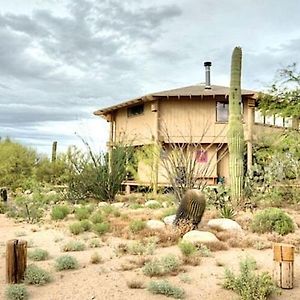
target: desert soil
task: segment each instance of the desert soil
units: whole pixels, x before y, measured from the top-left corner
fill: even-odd
[[[67,253],[77,258],[80,264],[80,269],[57,272],[54,268],[54,258],[66,253],[61,253],[61,245],[70,239],[74,239],[63,222],[49,222],[49,224],[38,225],[23,223],[17,223],[12,219],[8,219],[5,215],[0,215],[0,299],[5,299],[5,290],[7,286],[5,282],[5,249],[7,241],[14,238],[26,239],[31,247],[29,251],[35,247],[45,249],[49,252],[51,257],[46,261],[34,263],[50,271],[53,275],[53,281],[45,286],[27,286],[30,294],[29,299],[36,300],[84,300],[117,299],[124,300],[130,299],[134,300],[149,299],[169,299],[161,295],[153,295],[145,289],[131,289],[127,287],[127,281],[136,278],[144,281],[146,285],[151,279],[143,275],[141,269],[123,271],[121,265],[134,256],[127,255],[118,257],[115,252],[115,246],[124,240],[108,234],[101,248],[88,249],[84,251]],[[186,266],[186,274],[192,279],[191,283],[185,283],[180,280],[180,276],[167,276],[168,280],[186,291],[186,299],[195,300],[213,300],[217,299],[228,300],[238,299],[237,295],[230,291],[224,290],[221,286],[225,266],[238,270],[238,264],[240,260],[248,255],[256,259],[259,271],[265,271],[272,272],[272,249],[261,250],[249,249],[231,248],[225,251],[217,251],[212,253],[212,257],[204,257],[199,266]],[[290,290],[282,290],[281,295],[275,295],[269,298],[273,300],[280,299],[300,300],[300,268],[299,254],[296,254],[295,263],[295,275],[294,288]],[[162,248],[157,248],[154,254],[159,256],[171,253],[181,255],[177,246]],[[90,264],[90,257],[96,250],[103,258],[104,262],[100,264]],[[89,233],[75,238],[83,240],[91,238]]]

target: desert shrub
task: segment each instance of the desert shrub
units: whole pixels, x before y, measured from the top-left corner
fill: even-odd
[[[161,258],[160,261],[163,267],[164,273],[169,273],[177,271],[181,264],[181,263],[177,256],[173,255],[172,253]]]
[[[229,204],[227,204],[225,205],[219,209],[219,213],[221,218],[233,219],[236,214],[236,212],[234,208]]]
[[[80,222],[76,222],[74,223],[69,225],[69,229],[72,234],[77,235],[83,232],[84,230],[84,229],[81,223]]]
[[[146,263],[142,269],[144,275],[151,277],[156,276],[160,276],[164,275],[164,270],[162,265],[159,259],[154,259],[149,262]]]
[[[51,277],[50,273],[43,269],[33,264],[30,264],[26,269],[24,276],[24,280],[26,284],[41,285],[43,285],[51,281]]]
[[[104,220],[102,213],[100,211],[96,211],[98,212],[93,213],[90,218],[90,221],[95,224],[100,223],[102,223]]]
[[[91,256],[90,261],[92,264],[97,264],[102,262],[103,260],[101,256],[98,252],[94,252]]]
[[[256,266],[255,260],[247,258],[240,262],[240,274],[236,275],[231,271],[229,269],[225,269],[225,280],[223,284],[223,288],[232,290],[238,294],[239,294],[241,300],[256,300],[258,299],[263,300],[268,298],[276,289],[275,285],[270,275],[266,271],[260,274],[256,274],[254,271]]]
[[[166,217],[171,215],[175,215],[177,211],[177,207],[173,206],[174,207],[170,207],[165,209],[164,210],[161,217],[162,219]]]
[[[136,209],[143,208],[143,205],[138,203],[133,203],[129,205],[129,208],[132,209]]]
[[[153,254],[156,247],[156,242],[154,239],[150,239],[147,241],[142,241],[144,242],[138,241],[137,241],[130,243],[126,248],[126,252],[127,250],[129,254],[136,255],[141,255],[146,254],[151,255]]]
[[[39,248],[35,249],[34,250],[29,252],[28,255],[29,259],[36,261],[41,261],[46,260],[49,258],[49,254],[48,251],[47,251],[43,249],[37,249]]]
[[[79,207],[75,209],[75,214],[74,212],[76,219],[78,219],[80,221],[86,219],[88,219],[90,216],[90,212],[88,208],[86,207]]]
[[[65,218],[69,213],[70,212],[68,206],[64,205],[57,205],[52,208],[51,215],[52,220],[61,220]]]
[[[89,245],[90,248],[97,248],[101,247],[101,243],[100,243],[99,239],[93,238],[95,239],[90,240]]]
[[[154,259],[148,262],[147,261],[142,269],[142,270],[145,275],[150,277],[155,276],[163,276],[163,275],[177,271],[181,264],[180,260],[174,255],[170,254],[158,259]]]
[[[92,225],[89,220],[85,220],[87,219],[80,221],[80,224],[84,231],[89,231],[90,229],[91,231]]]
[[[192,278],[188,275],[186,274],[180,274],[179,277],[180,281],[182,281],[182,282],[190,284],[192,282]]]
[[[73,257],[69,255],[65,255],[58,257],[55,262],[55,269],[58,271],[72,269],[77,269],[79,264],[78,265],[78,261]]]
[[[252,231],[260,233],[270,232],[274,231],[281,235],[285,235],[294,231],[295,230],[293,221],[290,216],[280,209],[278,208],[269,208],[257,213],[256,213],[253,219],[251,226]]]
[[[6,299],[11,300],[27,300],[29,296],[26,288],[24,284],[12,284],[14,285],[10,285],[6,288],[5,295]]]
[[[66,252],[75,251],[81,251],[85,250],[85,244],[79,241],[71,241],[67,243],[62,247],[62,251]]]
[[[34,167],[37,159],[37,155],[35,151],[16,142],[12,141],[8,138],[0,140],[0,186],[4,186],[8,187],[14,191],[17,187],[23,187],[24,182],[29,178],[32,178],[33,174]]]
[[[189,242],[185,241],[181,241],[178,245],[181,252],[184,256],[190,256],[194,255],[197,251],[197,250],[196,246]]]
[[[127,174],[127,166],[131,158],[133,151],[133,147],[126,147],[120,144],[115,146],[110,153],[110,158],[106,152],[98,154],[93,153],[87,142],[83,140],[84,143],[87,147],[87,153],[84,153],[74,147],[68,153],[70,163],[69,168],[69,172],[70,174],[68,184],[69,198],[77,200],[84,199],[90,197],[104,201],[114,201],[115,196],[121,190],[121,185]]]
[[[146,225],[145,221],[139,220],[132,220],[129,225],[129,228],[131,232],[136,233],[144,229]]]
[[[163,281],[151,281],[149,284],[147,289],[153,294],[160,294],[177,299],[182,299],[185,297],[185,293],[183,289],[172,285],[167,281],[165,280],[161,280]]]
[[[197,247],[198,252],[201,257],[211,257],[212,255],[211,251],[206,245],[202,244],[201,244],[198,246]]]
[[[162,207],[163,206],[159,203],[152,203],[148,205],[147,204],[147,208],[153,209],[157,209]]]
[[[126,282],[126,283],[129,288],[134,289],[142,289],[144,288],[144,284],[143,281],[142,281],[138,279],[132,279]]]
[[[106,233],[110,230],[110,226],[109,223],[105,222],[101,223],[94,224],[93,229],[93,231],[99,235],[102,235]]]

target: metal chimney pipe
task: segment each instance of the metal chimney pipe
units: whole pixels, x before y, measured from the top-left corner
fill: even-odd
[[[205,88],[207,89],[211,89],[210,73],[210,68],[212,64],[211,62],[207,61],[208,62],[204,62],[205,72]]]

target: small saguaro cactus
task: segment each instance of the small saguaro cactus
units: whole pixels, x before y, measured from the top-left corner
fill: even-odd
[[[228,140],[229,156],[229,170],[230,180],[231,196],[234,206],[241,204],[244,178],[243,161],[244,139],[244,133],[242,121],[241,108],[241,71],[242,51],[240,47],[235,47],[232,54],[231,67],[231,79],[230,83],[229,106]]]

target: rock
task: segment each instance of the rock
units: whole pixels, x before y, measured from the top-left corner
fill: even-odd
[[[165,229],[165,223],[161,221],[157,220],[148,220],[146,223],[146,227],[150,229],[156,230],[160,230]]]
[[[172,225],[176,217],[176,215],[170,215],[166,217],[163,219],[163,222],[167,225]]]
[[[110,205],[106,202],[104,201],[103,201],[98,203],[98,207],[102,207]]]
[[[185,241],[195,244],[200,243],[209,243],[216,242],[220,241],[218,239],[213,233],[209,232],[196,230],[193,230],[188,232],[181,238]]]
[[[155,200],[148,200],[145,204],[146,207],[153,206],[161,207],[159,206],[161,206],[160,202],[159,202]]]
[[[57,194],[57,192],[53,190],[50,191],[45,194],[48,196],[56,196]]]
[[[116,208],[121,208],[125,206],[125,203],[123,202],[115,202],[117,203],[113,203],[110,205]]]
[[[32,194],[32,191],[30,190],[25,190],[24,193],[26,195]]]
[[[211,228],[214,229],[221,231],[242,231],[242,229],[240,225],[237,222],[230,219],[222,218],[218,218],[220,219],[213,219],[209,221],[207,225]]]

